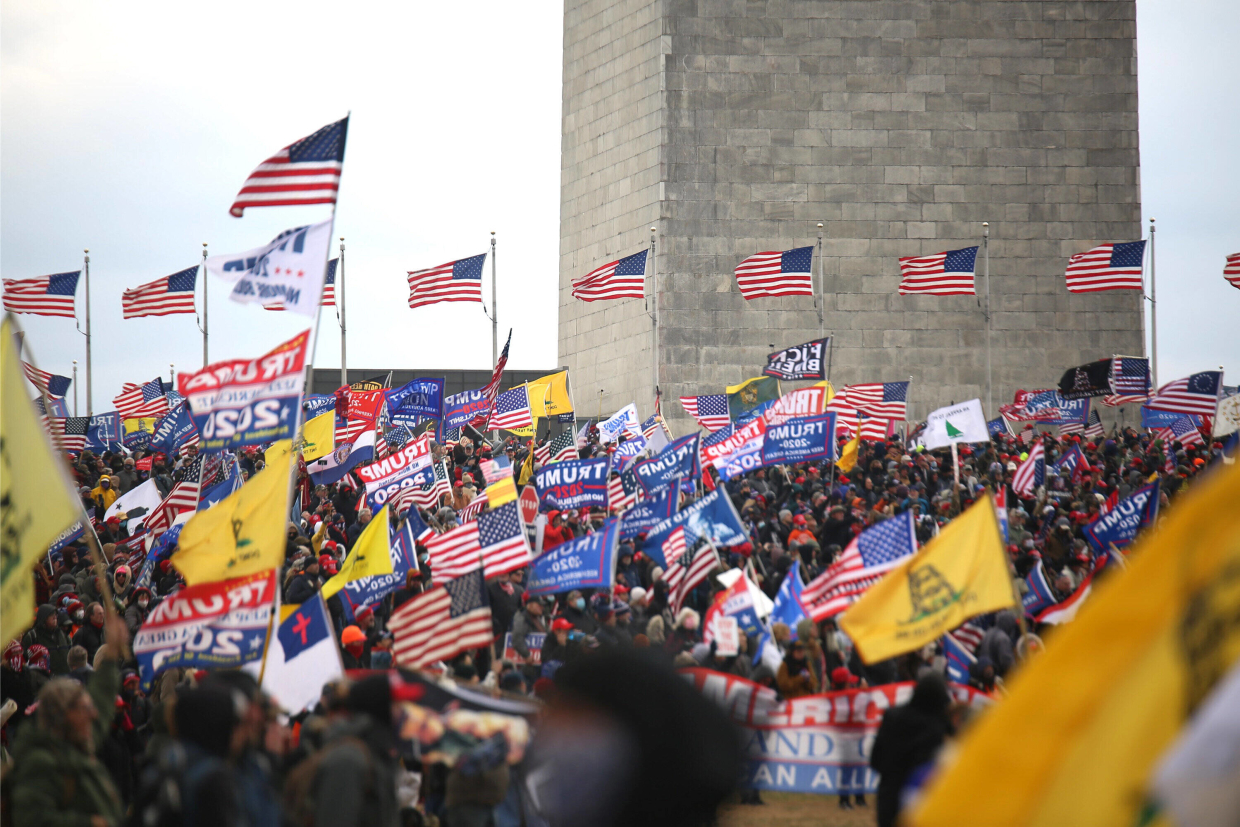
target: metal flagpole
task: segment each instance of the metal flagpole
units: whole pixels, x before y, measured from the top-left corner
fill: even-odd
[[[817,225],[818,233],[818,264],[819,286],[820,296],[818,304],[818,313],[820,325],[820,340],[823,336],[824,330],[825,288],[825,282],[822,257],[823,249],[824,224],[820,221]]]
[[[658,273],[656,261],[656,226],[650,226],[650,252],[648,265],[651,275],[652,311],[650,315],[652,320],[652,350],[653,364],[652,369],[653,385],[656,393],[659,386],[659,351],[658,300],[657,279]]]
[[[91,332],[90,297],[89,265],[90,261],[89,250],[86,248],[84,257],[85,285],[85,311],[86,363],[86,379],[87,385],[86,394],[87,416],[93,416],[92,375]]]
[[[1155,264],[1155,219],[1150,217],[1150,265],[1151,277],[1149,298],[1151,310],[1151,359],[1152,385],[1156,390],[1159,386],[1158,377],[1157,348],[1156,297]]]
[[[77,374],[77,360],[73,360],[73,374],[72,374],[74,393],[74,416],[78,417],[78,397]]]
[[[498,333],[497,296],[496,275],[497,271],[496,256],[497,249],[496,244],[496,236],[495,231],[490,231],[491,238],[490,243],[491,249],[492,271],[492,301],[491,316],[492,324],[493,352],[492,365],[497,364],[498,360],[498,348],[497,343]]]
[[[346,326],[345,293],[345,250],[344,237],[340,237],[339,256],[337,271],[337,304],[339,312],[339,321],[341,332],[341,386],[348,386],[346,344],[347,331]]]
[[[989,234],[989,222],[983,222],[984,277],[985,281],[986,297],[985,321],[986,327],[986,381],[987,413],[994,411],[992,383],[992,348],[991,335],[992,327],[990,281],[989,275],[989,250],[988,246]]]
[[[202,254],[203,258],[202,272],[203,284],[203,325],[202,329],[203,337],[203,365],[204,369],[209,363],[208,346],[208,332],[209,328],[208,313],[208,275],[207,271],[208,243],[202,242],[203,250]]]

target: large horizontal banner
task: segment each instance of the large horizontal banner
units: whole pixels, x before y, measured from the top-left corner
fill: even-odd
[[[815,416],[792,418],[779,425],[768,427],[761,449],[762,465],[793,464],[810,461],[834,458],[835,412]]]
[[[675,480],[696,480],[700,473],[699,454],[700,432],[696,432],[672,442],[656,456],[635,464],[632,470],[647,495],[651,494],[671,486]]]
[[[420,486],[434,481],[429,433],[408,441],[401,449],[380,460],[357,467],[356,471],[365,486],[368,505],[375,512],[402,488]]]
[[[870,752],[885,710],[908,702],[915,684],[908,682],[825,693],[784,701],[772,690],[745,679],[701,668],[679,670],[703,695],[720,706],[742,730],[745,747],[743,787],[751,789],[828,794],[875,794],[879,776],[869,767]],[[993,703],[989,697],[969,687],[949,684],[952,699],[979,708]]]
[[[310,331],[306,330],[263,356],[250,360],[230,360],[216,363],[196,372],[182,372],[177,377],[179,391],[186,398],[200,436],[199,450],[213,452],[293,438],[298,417]]]
[[[607,507],[607,482],[611,458],[603,457],[598,459],[567,460],[547,465],[536,472],[535,484],[539,499],[539,507],[541,511],[572,509],[587,507]]]

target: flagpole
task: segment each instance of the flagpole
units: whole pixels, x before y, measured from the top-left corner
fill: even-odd
[[[986,294],[986,310],[985,314],[986,334],[986,382],[987,412],[993,411],[992,368],[992,349],[991,334],[992,328],[989,260],[989,222],[983,222],[984,275]]]
[[[78,417],[78,397],[77,374],[77,360],[73,360],[73,372],[72,376],[73,380],[74,396],[74,416]]]
[[[1149,220],[1150,228],[1150,262],[1151,280],[1150,284],[1151,330],[1151,369],[1153,381],[1152,385],[1156,390],[1159,386],[1157,368],[1157,337],[1156,304],[1155,257],[1155,220],[1152,216]]]
[[[345,241],[344,237],[340,237],[338,270],[337,277],[339,320],[341,332],[341,386],[348,386],[347,369],[346,342],[345,282]]]
[[[93,416],[92,375],[91,332],[89,262],[90,264],[89,249],[85,249],[84,254],[85,296],[85,311],[86,363],[86,377],[87,387],[86,391],[87,401],[87,416]]]
[[[208,312],[208,277],[207,268],[208,246],[207,242],[202,243],[203,249],[202,253],[203,261],[202,267],[203,287],[203,325],[202,329],[203,337],[203,365],[204,369],[209,363],[208,346],[208,333],[209,329]]]
[[[818,313],[820,325],[820,340],[823,336],[824,332],[825,288],[825,280],[823,268],[823,260],[822,256],[823,248],[824,224],[819,221],[817,225],[818,233],[818,264],[819,286],[820,297],[818,304]]]
[[[653,385],[656,390],[659,386],[659,348],[658,301],[657,278],[658,274],[656,258],[656,227],[651,225],[650,230],[649,260],[648,265],[651,276],[652,310],[651,317],[653,330],[652,335],[652,352],[653,362],[652,369]]]
[[[497,270],[496,255],[497,251],[495,231],[491,231],[490,248],[492,264],[492,306],[491,310],[493,349],[492,366],[498,362],[498,348],[497,344],[498,332],[497,297]]]

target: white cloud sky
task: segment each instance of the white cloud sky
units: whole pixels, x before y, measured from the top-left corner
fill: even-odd
[[[10,279],[79,268],[82,248],[91,248],[95,410],[107,410],[121,383],[201,366],[201,337],[189,315],[121,322],[120,291],[192,265],[207,240],[213,253],[239,252],[262,244],[285,228],[326,218],[327,206],[249,210],[241,220],[226,211],[246,174],[272,152],[353,110],[335,236],[346,236],[350,367],[488,368],[491,356],[490,325],[476,304],[409,310],[404,273],[487,250],[490,230],[498,232],[501,328],[515,327],[511,366],[530,369],[555,366],[562,7],[557,3],[482,3],[460,4],[83,3],[7,0],[0,11],[0,263]],[[1142,0],[1139,21],[1142,181],[1145,214],[1157,216],[1161,379],[1226,364],[1233,384],[1240,378],[1240,293],[1220,278],[1224,255],[1240,250],[1240,159],[1234,106],[1240,87],[1230,56],[1240,25],[1240,4],[1224,0],[1185,5],[1167,0]],[[304,318],[235,305],[226,299],[227,284],[212,280],[212,360],[260,353],[304,328]],[[84,363],[83,341],[68,320],[23,316],[36,355],[45,368],[67,375],[74,357]],[[339,333],[326,313],[315,364],[339,366]]]

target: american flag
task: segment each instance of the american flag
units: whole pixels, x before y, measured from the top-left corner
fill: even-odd
[[[644,298],[645,292],[644,288],[647,250],[609,263],[572,282],[572,295],[576,298],[589,302],[600,300],[627,298]]]
[[[28,279],[4,279],[3,306],[9,312],[58,317],[75,318],[75,294],[81,270]]]
[[[1029,452],[1027,457],[1014,474],[1011,484],[1012,490],[1020,497],[1026,499],[1032,498],[1036,488],[1044,483],[1045,477],[1045,463],[1044,448],[1041,442],[1037,442]]]
[[[1240,288],[1240,253],[1227,255],[1226,263],[1224,269],[1224,276],[1227,281],[1235,287]]]
[[[1095,440],[1100,439],[1105,436],[1105,429],[1098,413],[1096,410],[1091,410],[1088,424],[1084,427],[1084,437]]]
[[[907,420],[907,409],[906,404],[909,382],[870,383],[845,386],[840,393],[846,403],[867,416],[885,419]]]
[[[122,419],[126,419],[163,416],[168,412],[169,408],[161,380],[157,378],[140,386],[132,383],[126,383],[121,394],[115,397],[113,401]]]
[[[1066,287],[1072,293],[1092,292],[1119,289],[1143,289],[1142,277],[1145,241],[1106,243],[1085,252],[1070,256],[1066,272]]]
[[[859,430],[862,441],[882,442],[894,434],[895,420],[878,417],[873,417],[862,414],[841,395],[837,395],[825,406],[827,411],[835,412],[837,416],[836,425],[837,433],[844,432],[850,438],[857,435]]]
[[[862,531],[824,572],[804,587],[801,600],[815,622],[836,615],[858,600],[864,592],[887,572],[900,565],[917,550],[913,519],[910,512],[882,521]]]
[[[566,430],[535,449],[535,460],[542,465],[578,458],[575,437],[571,430]]]
[[[531,555],[521,522],[517,502],[512,501],[498,508],[484,512],[476,519],[427,541],[426,546],[429,553],[434,584],[443,583],[483,567],[487,578],[498,576],[526,566],[531,562]]]
[[[968,621],[948,634],[957,642],[971,653],[974,653],[981,642],[985,634],[983,630],[971,621]]]
[[[198,454],[193,460],[186,464],[178,471],[179,481],[174,484],[168,495],[153,511],[150,517],[144,521],[145,527],[156,537],[171,527],[177,516],[186,511],[194,511],[198,509],[205,454]]]
[[[749,256],[736,267],[735,274],[740,291],[746,300],[762,297],[789,296],[813,296],[812,271],[813,246],[809,246],[780,252],[762,252]]]
[[[640,484],[632,470],[627,470],[611,477],[608,483],[608,507],[614,513],[625,511],[635,505],[642,490]]]
[[[393,659],[396,664],[408,668],[419,669],[438,661],[451,658],[464,651],[489,645],[493,638],[491,614],[485,582],[481,572],[475,571],[441,585],[437,584],[427,591],[413,597],[395,610],[388,621],[388,628],[393,634]]]
[[[195,288],[198,269],[198,264],[194,266],[135,288],[127,290],[122,293],[123,318],[127,319],[148,316],[157,316],[195,313]]]
[[[332,259],[328,261],[327,275],[321,295],[320,306],[335,306],[334,285],[338,259]],[[284,311],[283,302],[263,305],[263,309],[270,311]]]
[[[683,526],[675,529],[663,543],[662,550],[667,566],[662,578],[667,584],[669,601],[673,614],[677,614],[692,590],[720,565],[719,557],[715,549],[708,542],[700,542],[696,551],[690,552],[686,549],[685,531]]]
[[[730,424],[730,416],[727,396],[722,394],[680,397],[682,408],[703,428],[711,432],[716,431]]]
[[[1178,440],[1182,446],[1187,447],[1194,445],[1204,445],[1205,442],[1192,416],[1184,416],[1178,418],[1169,425],[1154,432],[1155,439],[1162,439],[1167,446]]]
[[[1220,395],[1223,375],[1221,371],[1206,371],[1181,379],[1175,380],[1160,387],[1151,397],[1147,404],[1148,408],[1165,411],[1210,416],[1215,416]]]
[[[397,425],[388,431],[385,436],[386,442],[391,451],[398,451],[405,445],[412,436],[412,434],[406,425]]]
[[[485,491],[476,496],[463,508],[457,513],[457,522],[462,525],[472,520],[480,514],[488,503],[488,497]]]
[[[500,393],[495,400],[486,430],[505,429],[512,430],[532,427],[533,421],[531,414],[527,385],[521,385]]]
[[[409,298],[408,303],[411,309],[440,302],[481,302],[482,269],[487,253],[479,255],[449,262],[439,266],[417,271],[408,271]]]
[[[72,382],[71,378],[53,374],[38,369],[22,360],[23,371],[30,382],[42,392],[46,393],[49,397],[60,398],[66,394]]]
[[[49,433],[53,435],[53,444],[59,443],[59,449],[70,452],[79,453],[85,449],[88,428],[90,423],[90,417],[53,417],[46,420]]]
[[[398,511],[410,500],[420,508],[431,510],[437,507],[441,501],[443,496],[451,493],[451,485],[444,462],[434,464],[434,481],[421,487],[413,487],[401,489],[397,495],[399,502],[394,508]]]
[[[348,117],[322,128],[308,136],[291,144],[263,162],[247,178],[230,209],[232,216],[241,217],[246,207],[255,207],[312,204],[335,204],[343,165],[348,124]]]
[[[978,247],[974,246],[926,256],[900,257],[899,262],[902,277],[899,289],[900,295],[914,294],[947,295],[975,295],[975,264]]]
[[[453,448],[460,443],[461,435],[461,427],[444,430],[442,445],[448,448]]]
[[[1149,360],[1143,357],[1115,356],[1112,360],[1110,382],[1112,393],[1103,397],[1104,404],[1114,407],[1120,404],[1146,401],[1149,395],[1150,385]]]
[[[509,355],[509,349],[511,342],[512,330],[510,329],[506,343],[493,370],[492,378],[482,390],[489,404],[493,410],[499,391],[499,386]],[[477,427],[485,424],[489,414],[476,416],[470,424]]]

